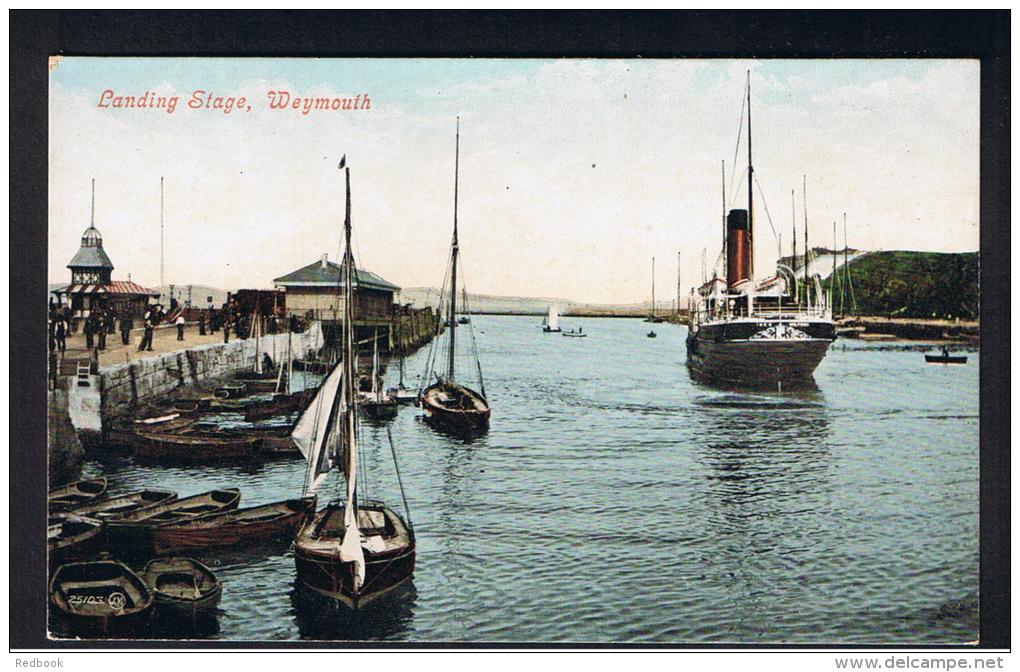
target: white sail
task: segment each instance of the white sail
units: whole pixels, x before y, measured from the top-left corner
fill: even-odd
[[[292,431],[291,437],[307,461],[309,493],[314,492],[330,469],[329,457],[336,452],[326,443],[336,443],[337,432],[330,432],[330,418],[337,395],[339,391],[344,368],[338,363],[323,382],[311,403],[301,416]]]
[[[361,543],[361,534],[357,519],[356,511],[357,451],[355,425],[356,414],[353,406],[348,406],[347,394],[348,386],[344,384],[341,394],[341,406],[345,411],[341,419],[345,424],[345,432],[348,438],[345,471],[347,475],[347,493],[344,515],[345,533],[340,549],[340,557],[341,561],[354,563],[355,574],[354,591],[358,592],[363,584],[365,576],[365,566],[364,555]]]
[[[547,325],[550,330],[555,330],[559,329],[558,322],[558,307],[554,304],[549,306],[547,320]]]

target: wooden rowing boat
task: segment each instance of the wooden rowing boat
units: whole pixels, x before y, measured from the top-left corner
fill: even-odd
[[[160,525],[190,521],[205,515],[219,513],[237,508],[240,498],[240,491],[235,489],[214,490],[174,501],[145,508],[126,515],[117,520],[106,523],[106,535],[107,543],[111,548],[127,554],[143,554],[152,550],[152,530]]]
[[[138,432],[155,433],[184,433],[191,429],[197,422],[197,417],[183,417],[178,413],[174,413],[172,418],[158,423],[149,423],[143,420],[123,420],[115,424],[105,432],[105,445],[111,447],[134,448],[141,440]]]
[[[68,562],[87,560],[102,549],[103,541],[103,522],[93,519],[64,512],[50,515],[48,519],[47,539],[48,561],[50,569],[54,569]]]
[[[275,395],[269,400],[252,402],[244,407],[245,422],[254,422],[277,416],[286,415],[303,410],[313,395],[300,393]]]
[[[299,529],[315,511],[316,497],[299,498],[207,516],[194,521],[164,525],[153,530],[154,549],[157,554],[175,554],[196,549],[242,545],[273,540],[292,540]]]
[[[230,459],[245,459],[253,457],[257,451],[259,439],[251,436],[232,436],[221,433],[201,433],[195,432],[186,434],[137,432],[138,441],[134,445],[134,452],[138,457],[155,460],[192,461],[206,462]]]
[[[968,359],[967,356],[959,355],[933,355],[925,354],[925,360],[927,363],[938,364],[966,364]]]
[[[49,511],[65,511],[83,505],[100,497],[106,492],[107,480],[104,476],[97,479],[84,480],[75,482],[50,490],[48,495]]]
[[[106,497],[95,501],[87,505],[76,508],[71,512],[77,515],[104,521],[109,520],[115,520],[141,509],[173,501],[178,497],[174,491],[166,489],[148,489],[114,497]]]
[[[157,607],[160,611],[169,610],[177,614],[195,615],[215,610],[219,603],[222,593],[222,583],[210,569],[198,561],[189,558],[175,557],[154,559],[146,565],[142,575],[143,579],[153,593]]]
[[[143,580],[123,563],[112,560],[101,560],[92,562],[65,564],[58,569],[49,584],[49,600],[65,626],[75,634],[109,635],[130,632],[147,625],[154,605],[153,593]]]

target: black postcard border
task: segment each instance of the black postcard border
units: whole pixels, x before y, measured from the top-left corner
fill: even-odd
[[[45,546],[34,522],[44,518],[46,458],[45,309],[47,234],[47,57],[53,55],[130,56],[539,57],[663,58],[979,58],[981,63],[981,193],[980,550],[980,648],[1010,647],[1009,261],[1010,169],[1010,11],[431,11],[9,11],[10,16],[10,318],[10,648],[23,650],[119,648],[212,649],[262,648],[515,649],[614,648],[643,649],[738,648],[758,651],[809,648],[798,646],[735,647],[731,646],[514,643],[267,642],[51,641],[46,638]],[[828,649],[867,648],[834,643]]]

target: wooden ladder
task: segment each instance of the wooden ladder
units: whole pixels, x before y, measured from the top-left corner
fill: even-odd
[[[91,364],[88,362],[77,362],[77,385],[86,387],[90,386],[90,382]]]

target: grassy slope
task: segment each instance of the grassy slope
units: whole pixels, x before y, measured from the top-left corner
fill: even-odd
[[[851,282],[856,300],[859,314],[901,317],[927,317],[977,319],[979,306],[979,253],[940,253],[905,251],[885,251],[869,253],[850,262]],[[835,306],[838,312],[842,267],[836,272],[835,295]],[[828,289],[831,278],[826,278],[823,284]]]

